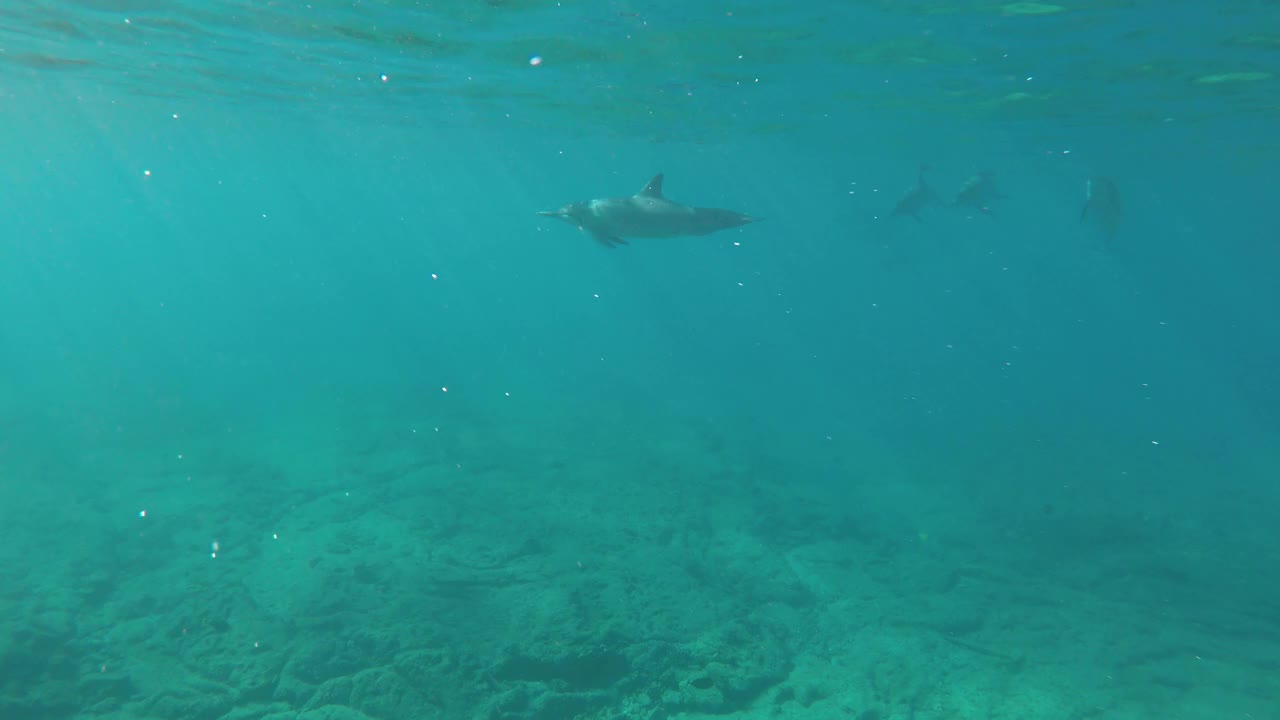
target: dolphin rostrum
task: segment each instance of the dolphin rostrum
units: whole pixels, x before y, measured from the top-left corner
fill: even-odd
[[[663,174],[658,174],[638,193],[632,197],[597,199],[568,204],[558,210],[537,212],[538,216],[559,218],[590,234],[598,242],[607,247],[629,244],[626,238],[662,238],[688,236],[700,236],[762,220],[755,217],[723,209],[687,206],[667,200],[662,193]]]

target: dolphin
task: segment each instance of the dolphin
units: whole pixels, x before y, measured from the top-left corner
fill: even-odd
[[[890,214],[892,216],[908,215],[921,222],[920,212],[926,208],[942,204],[941,199],[925,179],[925,172],[930,168],[926,165],[921,165],[918,170],[918,176],[917,183],[900,198]]]
[[[995,201],[1007,197],[997,190],[994,179],[994,172],[984,170],[971,177],[962,187],[951,204],[956,207],[969,207],[987,215],[991,215],[990,204]]]
[[[590,234],[599,243],[607,247],[629,244],[626,238],[663,238],[687,236],[703,236],[718,231],[760,221],[763,219],[723,209],[687,206],[665,199],[662,189],[664,174],[658,174],[638,193],[632,197],[597,199],[572,203],[554,211],[541,211],[536,215],[561,219]]]
[[[1085,202],[1080,215],[1081,222],[1090,221],[1099,228],[1108,244],[1114,239],[1122,217],[1122,207],[1118,191],[1113,181],[1104,176],[1096,176],[1087,180]]]

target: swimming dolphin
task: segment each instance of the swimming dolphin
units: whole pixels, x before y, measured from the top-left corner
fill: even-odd
[[[957,194],[952,204],[954,206],[966,206],[974,209],[984,214],[991,215],[990,204],[995,201],[1007,197],[997,190],[994,180],[994,173],[990,171],[982,171],[972,177],[965,183]]]
[[[1122,208],[1118,191],[1113,181],[1104,176],[1095,176],[1086,181],[1086,199],[1080,215],[1081,222],[1090,221],[1099,228],[1108,244],[1114,238],[1122,217]]]
[[[941,199],[925,179],[925,171],[929,169],[927,165],[920,165],[918,172],[918,182],[900,198],[892,211],[891,216],[908,215],[921,222],[919,213],[926,208],[942,204]]]
[[[664,238],[686,236],[700,236],[762,220],[758,218],[727,210],[680,205],[665,198],[662,191],[663,174],[658,174],[638,193],[632,197],[599,199],[568,204],[556,211],[541,211],[536,215],[561,219],[590,234],[598,242],[607,247],[629,244],[626,238]]]

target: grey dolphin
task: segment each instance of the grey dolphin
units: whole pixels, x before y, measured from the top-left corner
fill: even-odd
[[[942,204],[941,199],[925,179],[925,172],[930,168],[923,164],[919,166],[917,183],[899,199],[890,216],[908,215],[921,222],[920,212],[925,209]]]
[[[971,177],[962,187],[951,205],[958,207],[968,207],[987,215],[991,215],[990,204],[996,200],[1007,198],[997,190],[994,179],[994,173],[988,170],[984,170]]]
[[[1086,198],[1080,216],[1081,221],[1090,221],[1096,225],[1103,234],[1105,240],[1108,244],[1113,240],[1121,222],[1123,211],[1118,190],[1114,182],[1107,177],[1095,176],[1086,181]]]
[[[758,218],[724,209],[687,206],[667,200],[662,193],[663,174],[658,174],[638,193],[632,197],[597,199],[568,204],[558,210],[537,212],[538,216],[558,218],[576,226],[581,230],[590,233],[595,240],[606,247],[614,247],[628,244],[627,238],[663,238],[687,236],[700,236],[762,220]]]

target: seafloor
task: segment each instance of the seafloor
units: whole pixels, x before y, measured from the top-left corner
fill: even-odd
[[[807,446],[697,422],[664,425],[632,418],[462,420],[438,428],[391,407],[312,423],[226,428],[194,443],[116,429],[92,452],[22,454],[22,437],[11,436],[4,461],[30,483],[4,487],[5,540],[0,557],[0,717],[11,720],[156,718],[166,720],[354,720],[770,717],[856,720],[1274,718],[1280,701],[1275,605],[1253,568],[1247,523],[1231,521],[1229,502],[1185,516],[1177,498],[1110,496],[1106,479],[1051,480],[1014,494],[1020,462],[942,452],[908,458],[823,438]],[[1135,472],[1194,472],[1193,462],[1169,459]]]

